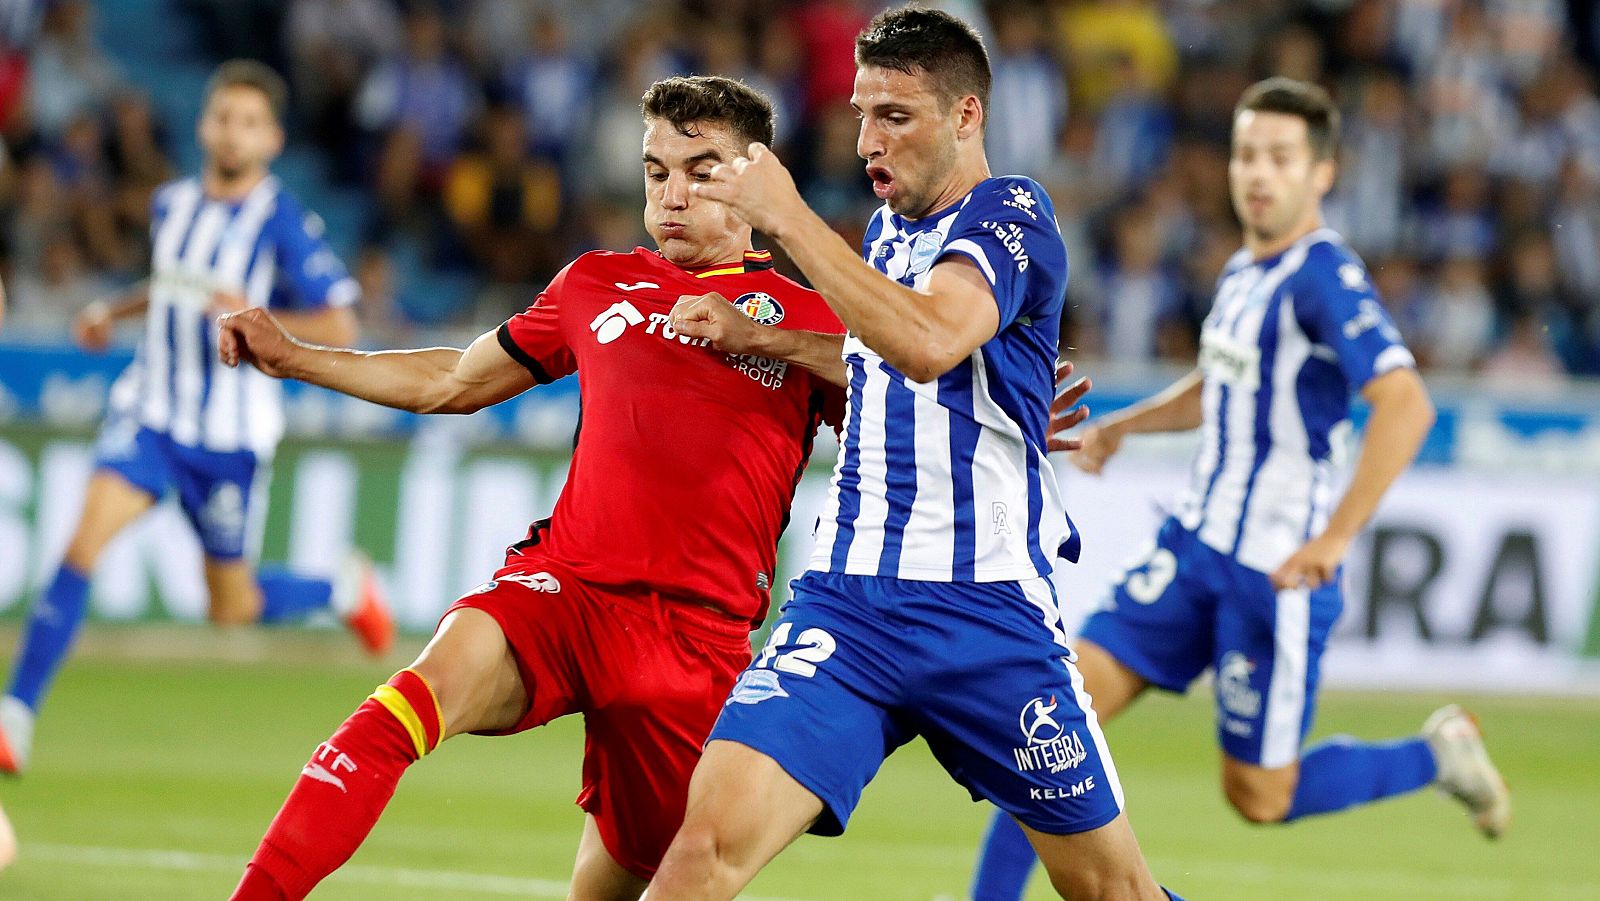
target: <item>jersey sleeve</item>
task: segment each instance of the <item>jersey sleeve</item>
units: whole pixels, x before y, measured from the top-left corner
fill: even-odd
[[[497,339],[506,353],[526,368],[540,384],[550,383],[577,370],[576,358],[562,330],[560,311],[560,301],[571,265],[558,274],[528,309],[513,316],[497,329]]]
[[[320,217],[304,209],[287,196],[282,196],[269,226],[276,256],[278,274],[269,306],[278,308],[305,309],[352,306],[359,298],[360,289],[326,239],[324,225]]]
[[[937,262],[952,256],[961,256],[976,264],[991,287],[1000,312],[1001,330],[1022,316],[1032,315],[1044,302],[1060,302],[1065,290],[1067,263],[1064,245],[1049,201],[1038,186],[1022,178],[994,181],[979,188],[948,232]]]
[[[1311,341],[1334,352],[1340,369],[1353,389],[1358,390],[1373,378],[1397,368],[1415,368],[1416,362],[1382,303],[1363,266],[1354,256],[1330,245],[1313,246],[1295,287],[1294,301],[1297,318]]]

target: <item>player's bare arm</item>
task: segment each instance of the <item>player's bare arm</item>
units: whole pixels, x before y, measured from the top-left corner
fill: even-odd
[[[364,352],[313,345],[292,336],[274,315],[258,307],[222,316],[219,350],[223,362],[233,367],[245,362],[274,377],[296,379],[378,404],[418,413],[470,413],[522,393],[535,384],[532,375],[504,351],[493,332],[480,336],[465,351],[449,348]]]
[[[681,335],[709,339],[713,348],[727,353],[748,354],[795,363],[837,386],[844,387],[848,380],[848,372],[842,358],[844,336],[780,328],[757,323],[739,311],[720,293],[714,292],[698,296],[682,295],[669,313],[673,329]]]
[[[93,301],[76,315],[72,328],[74,341],[80,348],[93,352],[101,352],[109,345],[116,322],[143,314],[149,306],[149,294],[148,281],[141,281],[124,295],[111,301]]]
[[[999,327],[999,311],[990,288],[976,264],[962,258],[949,258],[933,267],[926,290],[919,291],[897,284],[872,268],[868,263],[803,202],[787,169],[767,147],[751,143],[747,156],[712,168],[708,180],[691,186],[699,196],[728,205],[751,226],[779,242],[851,332],[912,381],[929,382],[949,371],[995,335]]]
[[[311,344],[336,347],[347,347],[355,344],[359,336],[359,326],[353,309],[346,307],[324,307],[310,312],[279,311],[273,315],[287,332],[298,340]],[[243,295],[227,292],[217,292],[212,295],[212,310],[219,316],[247,309],[252,305]]]
[[[1371,380],[1360,393],[1372,408],[1362,448],[1351,482],[1323,532],[1296,551],[1270,578],[1279,590],[1304,586],[1313,589],[1331,580],[1354,537],[1367,522],[1393,481],[1413,462],[1437,414],[1419,374],[1411,368],[1394,369]]]
[[[1081,470],[1090,474],[1099,474],[1109,460],[1120,448],[1123,438],[1130,434],[1184,431],[1195,429],[1201,425],[1203,415],[1202,400],[1203,375],[1197,368],[1160,393],[1123,410],[1105,416],[1085,430],[1080,437],[1081,445],[1068,459]],[[1053,420],[1051,432],[1055,436],[1064,429],[1058,420]],[[1051,449],[1056,450],[1057,437],[1051,437]]]

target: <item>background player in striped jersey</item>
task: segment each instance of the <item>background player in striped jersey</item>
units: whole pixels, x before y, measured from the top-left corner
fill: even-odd
[[[857,39],[853,104],[863,119],[857,147],[884,205],[867,229],[863,260],[806,205],[781,163],[761,144],[715,170],[696,191],[723,204],[782,244],[850,330],[841,347],[849,378],[849,403],[839,460],[812,557],[767,644],[730,693],[694,777],[688,814],[650,891],[655,901],[732,899],[768,860],[805,831],[837,836],[883,759],[919,734],[955,780],[1025,822],[1059,892],[1071,898],[1161,899],[1123,810],[1116,773],[1070,657],[1049,575],[1058,552],[1075,556],[1075,539],[1044,453],[1068,261],[1050,200],[1037,183],[1018,176],[990,177],[983,147],[990,66],[981,39],[948,13],[907,6],[880,14]]]
[[[256,852],[234,896],[242,899],[299,898],[352,855],[379,817],[405,769],[445,738],[465,732],[515,734],[572,712],[584,714],[587,735],[579,804],[587,813],[570,892],[574,899],[637,899],[682,820],[690,774],[735,676],[750,660],[749,631],[765,617],[780,533],[824,409],[842,407],[837,343],[805,341],[809,331],[838,334],[843,328],[818,295],[772,271],[770,254],[751,250],[751,228],[722,206],[696,197],[689,188],[752,142],[772,140],[771,102],[739,82],[711,76],[658,81],[643,97],[645,224],[660,250],[586,253],[561,271],[531,307],[463,351],[445,348],[365,354],[308,347],[289,340],[265,311],[251,310],[225,319],[223,356],[387,405],[423,412],[469,412],[576,372],[585,411],[568,477],[554,511],[508,552],[504,569],[451,607],[422,656],[374,693],[314,754]],[[674,331],[668,315],[680,298],[714,287],[738,300],[714,309],[730,314],[694,337]]]
[[[273,569],[254,574],[250,561],[268,465],[284,427],[279,384],[257,372],[227,369],[216,362],[217,316],[250,306],[274,308],[291,331],[312,342],[343,345],[355,340],[358,288],[322,237],[320,222],[283,190],[268,168],[283,147],[282,115],[287,99],[283,80],[261,63],[237,59],[221,65],[209,81],[197,135],[205,156],[201,174],[162,186],[152,200],[152,274],[126,297],[113,304],[93,303],[75,323],[76,340],[89,351],[105,348],[116,320],[144,315],[145,329],[133,362],[114,386],[81,516],[55,578],[30,611],[6,695],[0,699],[0,771],[17,774],[29,758],[36,712],[85,614],[90,575],[102,550],[120,531],[174,490],[202,545],[210,618],[219,625],[292,620],[331,605],[373,653],[382,653],[392,641],[393,628],[366,563],[354,559],[335,585]]]
[[[1396,477],[1412,462],[1435,417],[1428,394],[1360,259],[1321,220],[1321,200],[1334,183],[1339,113],[1325,92],[1308,83],[1275,77],[1251,87],[1236,108],[1229,175],[1233,204],[1244,228],[1245,246],[1227,263],[1203,329],[1198,368],[1163,393],[1091,425],[1071,460],[1086,472],[1099,473],[1129,433],[1202,430],[1191,484],[1158,534],[1154,547],[1116,586],[1109,606],[1088,618],[1078,643],[1079,665],[1100,717],[1114,717],[1149,686],[1182,693],[1206,667],[1214,668],[1223,790],[1235,810],[1254,823],[1286,822],[1436,785],[1465,803],[1481,830],[1496,838],[1510,821],[1510,796],[1486,755],[1475,719],[1451,705],[1433,714],[1418,737],[1376,744],[1340,736],[1301,751],[1313,717],[1319,658],[1342,605],[1339,570],[1350,543]],[[981,901],[1019,898],[1034,856],[1007,818],[997,817],[972,894]],[[1354,391],[1372,405],[1361,454],[1343,498],[1333,504],[1332,429],[1348,416]]]

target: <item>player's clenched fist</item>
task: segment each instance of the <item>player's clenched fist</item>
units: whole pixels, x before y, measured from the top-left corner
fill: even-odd
[[[264,309],[257,307],[219,317],[220,336],[218,348],[221,361],[233,368],[242,362],[251,364],[266,375],[278,378],[289,377],[286,368],[298,344],[274,317]]]
[[[742,313],[719,293],[713,292],[699,296],[683,295],[679,297],[669,316],[670,325],[679,334],[694,338],[707,338],[716,350],[738,354],[759,353],[763,327]]]
[[[700,197],[727,205],[742,219],[758,231],[775,236],[785,223],[791,221],[805,206],[790,173],[771,150],[758,141],[748,146],[747,155],[713,167],[706,181],[693,184],[690,188]]]

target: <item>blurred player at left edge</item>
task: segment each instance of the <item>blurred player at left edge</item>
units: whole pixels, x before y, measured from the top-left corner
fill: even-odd
[[[349,345],[358,335],[353,309],[360,290],[322,236],[322,223],[284,191],[268,167],[285,146],[282,116],[288,94],[281,78],[262,63],[235,59],[219,66],[208,83],[197,135],[205,156],[201,173],[160,187],[151,203],[152,274],[115,303],[93,303],[78,316],[74,330],[79,345],[94,352],[107,346],[115,321],[144,314],[146,325],[133,362],[115,383],[79,521],[54,579],[29,611],[6,694],[0,698],[0,771],[16,775],[27,765],[39,707],[85,616],[92,568],[111,538],[174,491],[202,546],[211,622],[222,625],[292,621],[329,608],[377,655],[392,644],[393,626],[365,560],[355,559],[333,580],[307,578],[278,569],[255,571],[252,562],[269,464],[284,427],[280,385],[257,371],[222,366],[216,356],[219,315],[255,306],[270,308],[293,335],[318,344]]]

